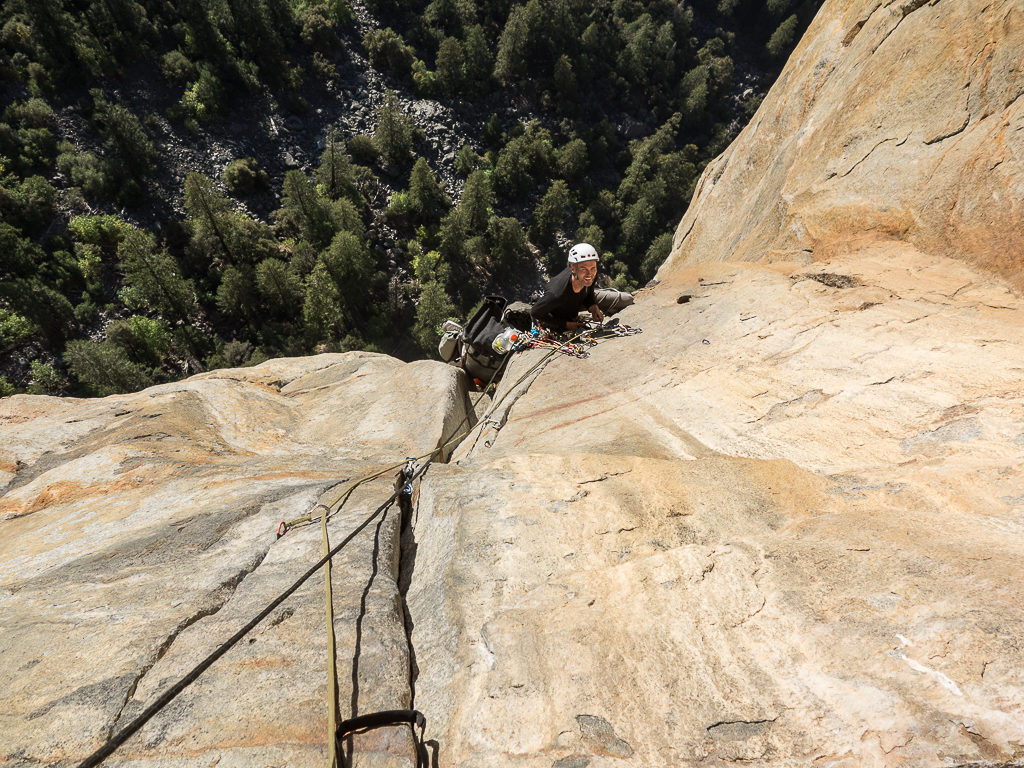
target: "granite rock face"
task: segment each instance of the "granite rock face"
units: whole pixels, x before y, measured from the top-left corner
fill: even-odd
[[[135,394],[90,401],[18,396],[0,402],[4,441],[0,453],[6,487],[0,507],[0,678],[5,702],[0,710],[0,765],[77,764],[304,574],[323,555],[320,525],[298,525],[278,540],[279,522],[304,517],[319,503],[332,503],[351,480],[437,448],[464,419],[467,403],[464,381],[455,369],[436,362],[403,364],[382,354],[352,353],[268,362],[251,369],[219,371]],[[108,760],[106,764],[207,765],[322,765],[327,755],[327,650],[323,575],[317,574]],[[401,513],[392,506],[333,561],[340,716],[408,707],[410,658],[398,585]],[[346,534],[391,494],[394,471],[359,488],[330,523],[330,536]],[[408,764],[411,741],[405,732],[401,738],[364,745],[379,763]]]
[[[727,151],[706,168],[690,208],[677,229],[673,254],[662,270],[674,270],[679,264],[725,260],[822,260],[856,250],[867,242],[908,242],[924,252],[968,262],[1001,275],[1018,290],[1024,289],[1024,230],[1020,225],[1024,208],[1024,9],[1016,0],[837,0],[825,3],[753,119]]]
[[[408,596],[419,672],[415,696],[453,765],[822,765],[845,766],[1019,764],[1024,758],[1024,666],[1021,564],[1024,560],[1024,303],[997,279],[957,262],[890,246],[810,266],[791,263],[697,265],[668,275],[621,316],[644,333],[600,343],[587,359],[553,358],[522,395],[511,387],[541,353],[524,354],[506,377],[514,404],[460,447],[452,464],[430,469],[418,499],[416,579]]]
[[[846,0],[827,3],[752,123],[705,175],[659,279],[620,318],[644,333],[600,342],[585,360],[526,351],[515,356],[493,401],[469,402],[463,375],[450,366],[358,353],[276,361],[95,401],[18,396],[0,401],[0,690],[0,766],[76,765],[309,569],[324,551],[319,526],[298,523],[278,539],[279,521],[301,519],[371,474],[329,523],[330,543],[340,542],[388,498],[404,458],[446,449],[415,484],[410,503],[382,510],[332,562],[339,717],[412,707],[426,715],[426,752],[434,765],[476,768],[602,768],[608,766],[1024,766],[1024,301],[1021,297],[1022,9],[1009,0]],[[311,766],[326,764],[328,693],[324,578],[317,573],[106,761],[119,766]],[[356,766],[413,766],[417,757],[412,731],[402,725],[358,735],[344,745]]]

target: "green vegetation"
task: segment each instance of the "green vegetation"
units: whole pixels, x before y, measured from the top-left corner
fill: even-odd
[[[442,320],[466,315],[484,294],[523,284],[536,273],[535,253],[549,272],[563,267],[565,242],[584,239],[599,248],[611,284],[627,290],[648,281],[669,251],[672,233],[707,162],[721,152],[751,113],[821,0],[510,0],[365,0],[381,26],[360,39],[347,0],[282,0],[158,3],[128,0],[5,0],[0,9],[0,393],[101,394],[130,390],[219,366],[254,364],[273,356],[367,348],[408,357],[432,353]],[[208,173],[187,172],[171,206],[166,199],[171,168],[166,136],[189,143],[255,97],[267,96],[320,132],[314,163],[286,171],[251,148]],[[314,117],[332,96],[326,85],[352,70],[351,51],[363,54],[384,75],[389,91],[374,94],[375,116],[363,134],[346,134]],[[414,99],[436,99],[473,129],[442,161],[405,105]],[[139,82],[161,95],[156,101],[126,98]]]

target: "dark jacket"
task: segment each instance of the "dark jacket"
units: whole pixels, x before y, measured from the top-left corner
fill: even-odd
[[[531,315],[536,322],[553,331],[565,331],[567,322],[575,321],[579,312],[587,310],[596,303],[593,286],[586,287],[578,293],[573,292],[571,278],[571,269],[567,266],[566,269],[554,277],[548,284],[544,294],[531,308]]]

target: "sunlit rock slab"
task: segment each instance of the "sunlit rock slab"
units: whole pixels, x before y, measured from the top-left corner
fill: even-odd
[[[433,449],[447,439],[466,414],[465,379],[457,370],[434,362],[406,364],[382,355],[350,353],[271,361],[250,369],[220,371],[129,395],[90,400],[14,397],[0,403],[7,488],[0,502],[0,680],[5,697],[0,716],[0,762],[17,765],[77,763],[245,624],[323,555],[320,527],[297,525],[279,540],[277,527],[337,498],[350,481]],[[328,736],[326,620],[323,575],[316,575],[108,760],[108,764],[314,765],[324,763]],[[392,506],[337,556],[333,575],[340,715],[405,707],[409,702],[409,653],[398,582],[401,512]],[[394,470],[358,490],[328,526],[335,544],[391,495]],[[407,731],[384,746],[398,764],[409,764],[413,750]]]
[[[446,763],[458,765],[714,765],[740,761],[763,765],[935,765],[1018,758],[1024,727],[1020,599],[1021,542],[982,528],[968,537],[970,516],[950,513],[937,525],[935,509],[922,504],[885,505],[883,493],[855,500],[836,493],[831,481],[785,462],[719,456],[680,460],[582,454],[558,456],[527,454],[431,470],[418,500],[416,580],[409,598],[417,665],[416,706],[425,712]]]
[[[1001,275],[1019,290],[1024,289],[1024,230],[1019,226],[1024,203],[1024,8],[1018,0],[832,0],[825,2],[757,112],[734,143],[704,171],[690,207],[677,228],[672,256],[661,269],[663,276],[683,264],[727,260],[824,260],[875,240],[904,240],[927,252],[962,260]]]
[[[416,575],[410,597],[417,665],[416,703],[437,726],[434,735],[454,765],[712,765],[743,761],[759,765],[993,765],[1024,760],[1024,654],[1021,650],[1024,534],[1024,306],[1003,281],[962,262],[924,254],[907,244],[885,244],[816,264],[710,264],[671,272],[620,317],[644,333],[600,342],[586,359],[553,356],[537,375],[535,350],[514,361],[496,398],[497,410],[456,453],[456,464],[432,469],[418,500]]]

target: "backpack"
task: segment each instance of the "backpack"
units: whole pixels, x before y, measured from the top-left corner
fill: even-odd
[[[494,351],[491,345],[494,340],[506,327],[501,318],[508,302],[502,297],[493,295],[486,297],[471,318],[467,321],[463,333],[463,346],[462,363],[463,367],[471,377],[483,380],[489,379],[500,366],[504,356]]]

